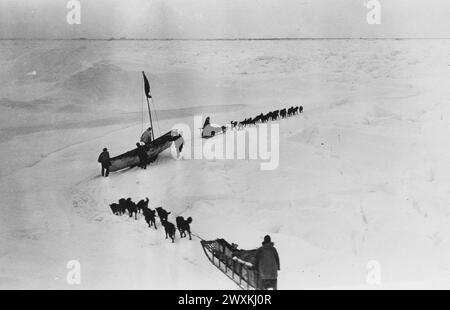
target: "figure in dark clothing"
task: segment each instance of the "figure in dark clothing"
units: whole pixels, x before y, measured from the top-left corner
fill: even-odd
[[[203,127],[204,130],[206,126],[209,125],[210,125],[210,117],[208,116],[205,120]]]
[[[150,126],[142,135],[140,141],[147,145],[151,142],[152,142],[153,138],[152,129]]]
[[[98,158],[98,162],[101,163],[101,175],[107,177],[108,177],[109,173],[109,168],[111,165],[109,151],[108,153],[107,148],[104,148],[102,153],[100,154]]]
[[[269,235],[266,235],[262,243],[262,247],[259,248],[256,253],[255,265],[255,269],[258,273],[258,290],[265,290],[271,288],[276,291],[277,285],[278,270],[280,270],[280,262],[278,254],[271,239]]]
[[[147,167],[148,161],[148,157],[144,147],[140,143],[136,143],[137,148],[137,152],[139,159],[140,162],[139,167],[143,168],[141,169],[146,169]]]

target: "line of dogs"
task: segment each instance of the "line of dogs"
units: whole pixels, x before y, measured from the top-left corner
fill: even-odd
[[[240,122],[234,121],[230,122],[232,128],[236,128],[241,129],[247,126],[254,125],[259,122],[261,123],[265,123],[269,121],[275,121],[280,118],[282,119],[303,113],[303,106],[295,106],[297,107],[292,106],[292,107],[279,110],[272,111],[267,113],[266,114],[262,113],[253,118],[247,118]]]
[[[156,216],[157,214],[163,227],[164,227],[166,239],[170,238],[174,243],[176,230],[178,229],[181,238],[187,237],[187,233],[189,236],[189,240],[192,240],[190,226],[192,220],[191,216],[186,219],[181,216],[176,216],[176,226],[172,223],[168,221],[168,216],[172,213],[158,206],[154,211],[148,207],[149,203],[149,198],[141,200],[137,203],[133,202],[131,198],[124,199],[124,198],[119,199],[118,203],[112,203],[110,206],[112,213],[116,215],[120,215],[128,214],[130,218],[134,216],[135,220],[137,220],[137,214],[141,212],[149,228],[153,226],[157,230],[156,221]]]

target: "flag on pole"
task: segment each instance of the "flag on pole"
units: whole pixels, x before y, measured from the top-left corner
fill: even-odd
[[[150,93],[150,85],[148,80],[144,72],[145,71],[142,71],[144,80],[144,85],[145,93],[147,98],[151,99],[152,97]]]

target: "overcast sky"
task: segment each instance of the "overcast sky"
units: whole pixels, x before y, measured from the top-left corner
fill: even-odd
[[[366,21],[366,16],[369,10],[365,6],[366,0],[119,0],[81,0],[81,25],[70,25],[66,22],[67,4],[68,0],[0,0],[0,38],[75,38],[79,37],[94,38],[224,38],[324,37],[450,37],[450,0],[379,0],[382,6],[381,25],[369,25]]]

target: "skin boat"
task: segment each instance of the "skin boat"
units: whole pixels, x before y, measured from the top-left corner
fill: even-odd
[[[172,130],[154,140],[148,144],[143,146],[147,154],[150,161],[151,162],[155,161],[158,155],[159,154],[170,147],[174,142],[178,153],[182,150],[184,141],[182,137],[176,130]],[[140,162],[138,155],[138,149],[136,148],[134,149],[110,159],[111,164],[110,169],[111,172],[118,171],[127,168],[138,166]]]
[[[174,143],[178,154],[182,151],[184,140],[180,133],[176,130],[172,130],[161,136],[155,139],[153,129],[151,129],[151,142],[145,144],[143,147],[147,155],[150,162],[155,161],[159,154],[170,147]],[[134,149],[122,154],[111,158],[110,161],[111,165],[109,170],[112,172],[121,170],[127,168],[138,166],[140,162],[138,154],[138,147],[134,148]],[[147,103],[151,128],[153,128],[152,119],[149,101],[152,97],[150,94],[150,86],[144,72],[142,72],[144,81],[144,87]]]

